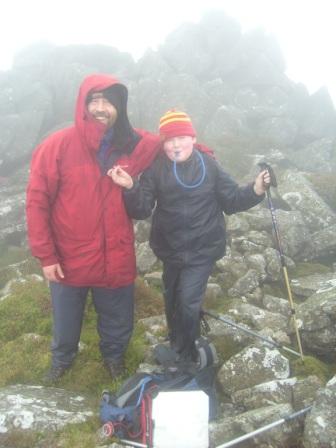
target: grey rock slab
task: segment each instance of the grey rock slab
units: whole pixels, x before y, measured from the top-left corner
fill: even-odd
[[[16,385],[0,389],[0,433],[9,433],[18,429],[25,430],[34,430],[38,431],[49,430],[57,430],[68,424],[85,422],[90,417],[94,416],[96,411],[91,408],[89,400],[81,395],[58,388],[48,388],[40,386]]]
[[[222,366],[218,373],[218,379],[222,389],[225,394],[230,395],[239,390],[244,389],[269,381],[279,379],[287,379],[290,375],[289,360],[281,355],[277,349],[270,349],[267,347],[262,347],[250,346],[233,356],[225,363]]]

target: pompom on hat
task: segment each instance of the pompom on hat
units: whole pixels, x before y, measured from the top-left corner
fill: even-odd
[[[159,133],[162,140],[165,141],[165,140],[179,136],[190,136],[195,137],[196,135],[195,129],[194,129],[190,118],[185,112],[179,111],[175,109],[171,109],[164,114],[160,119],[159,126]]]

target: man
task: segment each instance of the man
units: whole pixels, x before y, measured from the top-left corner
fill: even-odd
[[[92,290],[93,303],[98,316],[97,327],[100,338],[100,350],[106,366],[112,377],[122,374],[124,367],[124,354],[133,330],[133,317],[134,281],[136,273],[135,262],[133,225],[125,210],[121,189],[105,174],[117,161],[131,176],[135,176],[148,167],[157,154],[159,138],[147,132],[132,129],[127,114],[127,89],[116,78],[106,75],[91,75],[84,80],[80,88],[76,105],[75,125],[52,134],[38,146],[33,155],[26,204],[29,241],[33,255],[40,260],[45,278],[50,281],[53,315],[52,365],[46,379],[51,382],[57,381],[71,365],[77,353],[87,293]]]
[[[223,214],[231,214],[249,209],[262,201],[266,190],[270,182],[270,175],[266,170],[261,172],[254,181],[244,186],[239,186],[222,168],[211,155],[196,144],[196,132],[189,116],[182,111],[170,110],[160,118],[159,129],[163,150],[154,162],[144,173],[138,181],[122,168],[116,165],[108,172],[114,182],[124,188],[124,200],[129,215],[136,219],[144,219],[153,214],[150,238],[150,245],[156,255],[163,263],[163,279],[166,318],[171,346],[176,352],[180,361],[195,362],[198,356],[196,342],[200,334],[200,314],[208,279],[216,261],[224,256],[226,243],[225,221]]]

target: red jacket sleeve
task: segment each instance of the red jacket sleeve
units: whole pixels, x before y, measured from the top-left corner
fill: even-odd
[[[139,129],[135,129],[142,137],[142,138],[132,153],[129,160],[129,165],[127,171],[131,176],[137,176],[149,167],[157,155],[160,150],[160,140],[159,136]]]
[[[40,260],[42,266],[48,266],[59,262],[56,252],[50,225],[51,213],[51,208],[57,194],[59,184],[58,157],[59,148],[51,135],[47,140],[37,147],[33,155],[28,185],[27,187],[26,208],[28,238],[32,254]]]
[[[156,157],[158,152],[162,150],[162,142],[159,135],[154,134],[138,129],[135,130],[143,137],[140,141],[130,157],[129,164],[127,171],[133,177],[138,175],[147,169],[151,164]],[[214,153],[211,149],[206,146],[202,144],[196,143],[195,146],[197,149],[215,158]]]
[[[215,158],[215,156],[214,151],[210,148],[203,144],[197,143],[195,143],[195,147],[200,151],[207,154],[212,157]]]

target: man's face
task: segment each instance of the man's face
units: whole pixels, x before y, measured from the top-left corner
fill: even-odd
[[[196,142],[196,138],[189,136],[177,136],[164,141],[163,148],[167,156],[170,160],[178,162],[182,162],[188,159],[192,152],[194,143]]]
[[[109,128],[113,126],[116,121],[117,117],[117,111],[115,107],[105,98],[101,92],[93,93],[87,107],[90,114],[98,121],[104,124]]]

